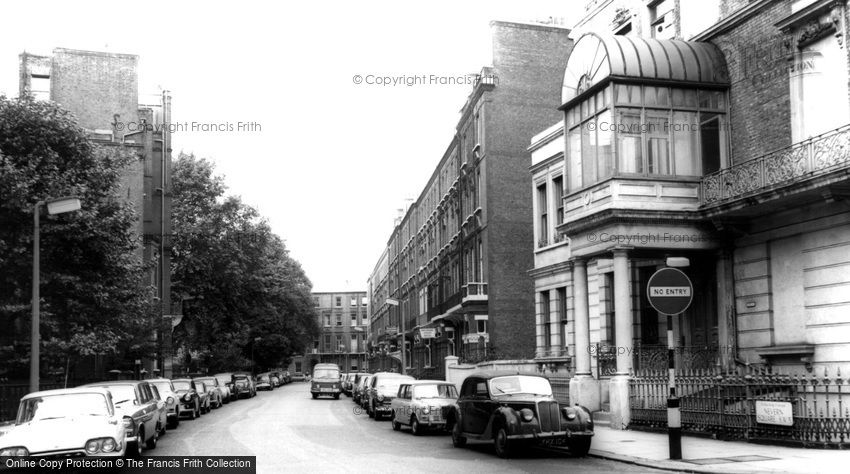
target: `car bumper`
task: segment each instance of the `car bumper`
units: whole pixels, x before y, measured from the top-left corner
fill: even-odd
[[[560,441],[566,442],[573,438],[592,437],[594,433],[593,431],[562,431],[558,432],[536,433],[530,433],[509,435],[507,439],[516,440],[534,440],[549,441],[549,444],[556,444]]]

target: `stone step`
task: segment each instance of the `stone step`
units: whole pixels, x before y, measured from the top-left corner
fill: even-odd
[[[592,418],[595,426],[610,426],[610,412],[606,411],[597,411],[592,413]]]

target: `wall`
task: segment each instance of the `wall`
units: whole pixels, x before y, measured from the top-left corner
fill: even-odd
[[[531,165],[530,154],[527,149],[530,137],[559,120],[562,114],[558,110],[564,69],[573,43],[568,37],[569,29],[492,21],[493,53],[493,72],[498,78],[497,85],[487,98],[489,102],[485,105],[486,133],[483,149],[485,166],[483,170],[485,183],[482,197],[486,210],[485,244],[487,255],[491,344],[507,357],[525,358],[532,356],[535,345],[533,285],[527,271],[533,268],[533,232],[532,193],[529,187],[528,170]]]

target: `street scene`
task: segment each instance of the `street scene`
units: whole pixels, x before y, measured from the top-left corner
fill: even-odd
[[[40,0],[0,7],[5,23],[0,32],[0,471],[174,473],[371,472],[579,472],[840,473],[850,460],[850,7],[847,0],[547,0],[412,4],[388,0],[302,4],[151,1],[143,4]]]

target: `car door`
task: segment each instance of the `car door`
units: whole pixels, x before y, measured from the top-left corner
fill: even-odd
[[[158,420],[157,405],[150,387],[147,383],[142,383],[137,386],[137,391],[140,396],[140,407],[143,413],[144,422],[146,435],[151,436],[156,433],[156,424]]]
[[[493,410],[493,402],[490,398],[487,386],[487,379],[477,379],[472,387],[473,393],[469,403],[469,410],[463,414],[469,414],[466,423],[470,433],[481,434],[484,432],[489,421],[490,416]]]
[[[410,424],[411,416],[411,385],[404,384],[399,387],[399,393],[397,399],[393,401],[394,404],[397,400],[396,421],[405,424]]]

